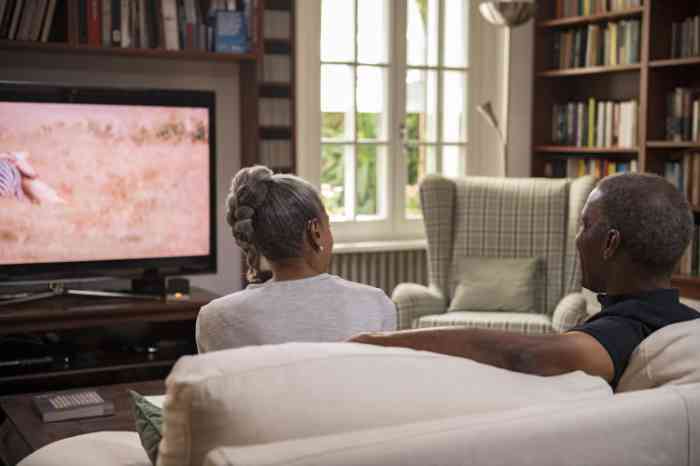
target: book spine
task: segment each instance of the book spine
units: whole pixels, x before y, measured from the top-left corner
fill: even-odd
[[[48,42],[49,37],[53,26],[53,22],[55,13],[57,0],[49,0],[47,6],[47,10],[41,30],[41,34],[40,38],[41,42]]]
[[[33,0],[25,0],[24,9],[23,7],[22,15],[18,29],[16,39],[19,40],[29,40],[30,29],[36,5]]]
[[[17,0],[13,13],[8,35],[8,39],[12,40],[16,39],[17,30],[19,26],[20,19],[22,12],[24,4],[24,0]]]
[[[122,40],[121,21],[121,13],[122,9],[121,2],[123,0],[111,0],[111,42],[113,47],[121,47]]]
[[[101,43],[103,47],[110,47],[112,44],[112,37],[111,39],[112,29],[111,27],[112,23],[111,15],[112,1],[110,0],[101,0],[101,7],[102,18],[101,16],[102,26],[101,24],[102,32]]]
[[[177,26],[177,9],[175,0],[161,0],[162,4],[162,22],[164,34],[164,45],[167,50],[180,50],[179,46]]]
[[[131,0],[121,0],[121,15],[120,13],[121,23],[120,27],[121,33],[121,48],[128,48],[132,46],[131,37],[131,27],[130,23],[131,15]]]
[[[78,12],[79,14],[78,19],[78,23],[79,43],[83,44],[87,44],[88,42],[87,21],[88,23],[87,10],[87,4],[88,0],[78,0]]]
[[[87,9],[87,18],[88,22],[87,26],[88,32],[88,44],[95,46],[101,46],[101,25],[100,4],[99,0],[88,0]]]

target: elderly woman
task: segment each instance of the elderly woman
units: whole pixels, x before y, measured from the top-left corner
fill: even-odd
[[[196,339],[200,352],[252,345],[272,344],[296,341],[317,342],[341,341],[359,332],[393,330],[397,327],[395,306],[382,290],[349,281],[327,273],[331,259],[333,240],[328,217],[318,193],[309,183],[293,175],[273,174],[267,167],[255,166],[240,170],[233,179],[227,202],[227,221],[232,228],[234,238],[246,255],[250,285],[246,289],[215,300],[201,309],[196,325]],[[262,257],[268,261],[273,277],[265,282],[260,267]]]
[[[26,152],[0,152],[0,198],[13,198],[21,200],[27,199],[39,204],[44,203],[64,203],[64,200],[49,186],[37,178],[37,173],[29,162]]]

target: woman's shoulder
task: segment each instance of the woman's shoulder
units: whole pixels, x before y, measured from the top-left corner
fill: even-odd
[[[242,290],[237,291],[213,300],[201,308],[199,314],[201,316],[209,316],[222,313],[230,313],[231,309],[243,309],[248,301],[259,293],[259,286],[250,286]]]
[[[351,281],[335,275],[330,275],[328,281],[329,285],[343,291],[380,298],[388,298],[386,294],[382,289],[369,285]]]

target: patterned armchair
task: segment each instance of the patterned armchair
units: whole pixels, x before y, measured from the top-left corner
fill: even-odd
[[[573,180],[561,179],[467,177],[456,179],[430,175],[421,183],[420,192],[428,246],[428,287],[410,283],[402,283],[395,288],[392,297],[398,308],[398,329],[455,325],[503,330],[531,334],[563,332],[587,318],[586,301],[581,292],[579,263],[575,243],[581,210],[596,181],[593,177],[584,177]],[[472,257],[509,258],[538,258],[541,270],[533,312],[477,311],[446,311],[453,296],[460,262]]]

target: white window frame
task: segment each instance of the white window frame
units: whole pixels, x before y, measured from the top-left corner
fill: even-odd
[[[321,0],[303,0],[296,3],[296,45],[297,170],[298,174],[316,186],[320,188],[321,122],[320,102],[321,68],[320,38],[321,34]],[[407,180],[406,159],[400,132],[400,117],[405,113],[405,86],[390,87],[388,115],[389,125],[387,129],[388,143],[387,166],[388,174],[394,181],[390,181],[390,188],[383,193],[387,214],[386,218],[381,220],[334,221],[332,227],[337,242],[381,241],[407,240],[424,238],[423,219],[406,219],[405,214],[405,187]],[[407,0],[389,0],[392,4],[389,44],[391,57],[406,57],[406,41],[399,36],[406,28],[406,16]],[[471,126],[473,119],[472,105],[474,81],[471,70],[475,67],[471,51],[475,40],[474,31],[476,4],[471,4],[469,10],[469,55],[467,63],[468,83],[464,112],[467,117],[467,125]],[[405,81],[407,65],[392,63],[388,67],[389,71],[388,82]],[[442,44],[444,33],[439,36],[440,62],[441,70],[448,71],[452,68],[442,65]],[[468,160],[472,140],[472,131],[468,126],[466,146]],[[467,160],[461,159],[461,174],[466,174]],[[442,79],[438,79],[438,96],[442,95]],[[443,161],[438,151],[437,164],[439,170]],[[441,115],[442,103],[442,97],[438,101],[438,115]],[[438,144],[451,145],[442,141],[443,134],[439,133]],[[437,69],[431,66],[412,67],[426,70]],[[441,131],[441,118],[438,118],[438,131]]]

